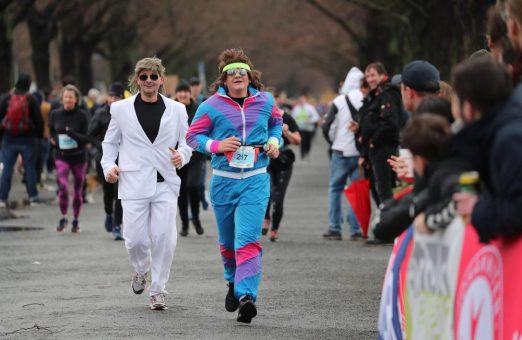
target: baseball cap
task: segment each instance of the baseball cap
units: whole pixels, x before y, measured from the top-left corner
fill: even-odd
[[[123,98],[124,90],[122,83],[118,82],[115,82],[111,84],[108,92],[109,96],[116,96],[122,98]]]
[[[407,86],[416,91],[423,92],[438,92],[440,88],[439,81],[440,83],[440,72],[436,67],[427,61],[419,60],[415,60],[405,66],[400,76],[400,81]]]

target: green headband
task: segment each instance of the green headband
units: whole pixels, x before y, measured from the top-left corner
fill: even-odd
[[[251,69],[249,65],[245,63],[237,62],[226,65],[223,69],[222,72],[225,72],[229,70],[238,68],[241,69],[245,69],[249,71],[251,71]]]

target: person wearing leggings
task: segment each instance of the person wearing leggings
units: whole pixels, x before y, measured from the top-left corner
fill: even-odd
[[[270,175],[271,191],[265,215],[262,231],[263,236],[267,234],[271,223],[272,223],[269,239],[273,242],[277,240],[279,236],[279,226],[283,216],[283,203],[286,192],[292,173],[295,156],[293,150],[288,147],[290,144],[299,145],[301,142],[301,136],[296,122],[291,115],[283,111],[283,131],[282,135],[284,144],[280,149],[280,157],[271,160],[267,169]]]
[[[58,232],[62,232],[68,227],[68,220],[67,216],[69,201],[69,173],[72,172],[73,176],[74,194],[72,202],[73,212],[73,218],[71,232],[76,233],[80,232],[79,220],[78,220],[83,201],[82,197],[87,165],[87,157],[86,144],[90,143],[87,135],[88,125],[88,121],[87,114],[78,105],[81,97],[80,92],[74,85],[66,85],[62,90],[61,97],[62,107],[51,112],[49,122],[50,140],[54,149],[56,173],[58,188],[58,197],[59,205],[62,216],[56,229]]]

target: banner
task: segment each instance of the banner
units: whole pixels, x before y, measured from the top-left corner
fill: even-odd
[[[379,339],[387,339],[400,340],[405,338],[404,297],[405,281],[407,266],[411,251],[413,242],[413,229],[411,226],[396,239],[388,265],[383,286],[380,305],[378,326],[379,332]]]
[[[489,244],[481,244],[473,226],[464,226],[459,217],[446,230],[429,235],[413,235],[411,227],[396,240],[388,266],[383,287],[379,316],[379,339],[456,339],[460,340],[491,339],[522,340],[522,236],[501,238],[494,240]]]
[[[455,296],[461,250],[465,227],[461,219],[457,218],[444,230],[436,231],[432,234],[415,234],[413,248],[409,262],[406,281],[407,303],[406,313],[407,337],[411,339],[451,339],[453,335],[452,327],[453,323],[453,303]]]

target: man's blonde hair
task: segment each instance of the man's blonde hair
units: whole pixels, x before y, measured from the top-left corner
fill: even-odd
[[[161,58],[153,57],[149,57],[141,59],[137,62],[135,68],[134,73],[129,79],[129,86],[131,93],[135,94],[140,91],[138,83],[138,77],[141,72],[145,70],[157,72],[160,77],[164,77],[165,72],[165,68],[162,64]],[[159,89],[160,94],[165,94],[165,90],[163,84],[162,84]]]

